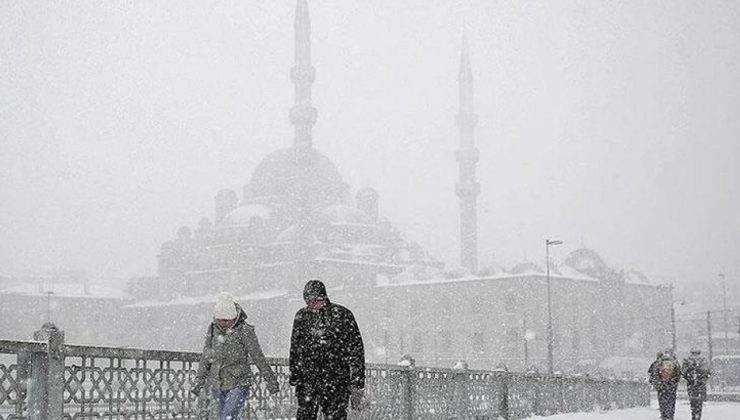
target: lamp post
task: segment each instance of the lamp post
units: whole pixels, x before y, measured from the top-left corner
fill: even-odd
[[[727,312],[726,289],[726,279],[724,273],[720,273],[719,276],[722,280],[723,296],[723,307],[724,329],[724,339],[725,355],[729,355],[728,336],[728,327]]]
[[[549,246],[561,245],[563,242],[559,240],[554,240],[546,239],[546,275],[547,297],[548,319],[547,330],[548,334],[547,341],[547,351],[548,371],[551,375],[553,372],[553,339],[552,316],[551,287],[550,276],[550,269],[549,265],[550,261],[549,254]]]
[[[46,292],[47,296],[47,322],[51,322],[50,316],[51,306],[51,296],[54,294],[53,291],[48,291]]]
[[[671,348],[675,354],[677,351],[677,333],[676,322],[675,303],[673,296],[673,291],[674,287],[671,282],[668,287],[670,295],[671,307],[670,309],[671,321],[672,343]]]

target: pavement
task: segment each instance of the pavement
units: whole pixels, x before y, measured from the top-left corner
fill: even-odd
[[[660,420],[659,412],[657,408],[657,402],[653,401],[652,406],[650,407],[598,412],[565,414],[543,417],[537,416],[528,418],[531,419],[564,420]],[[728,402],[708,402],[704,404],[702,420],[740,420],[740,403]],[[691,420],[690,408],[687,400],[679,400],[676,404],[676,413],[673,420]]]

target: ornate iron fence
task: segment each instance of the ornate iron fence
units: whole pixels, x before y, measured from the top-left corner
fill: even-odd
[[[0,341],[0,420],[39,419],[213,419],[209,397],[197,398],[189,391],[200,358],[197,353],[69,345],[64,344],[63,332],[48,325],[34,336],[35,341]],[[570,376],[511,373],[503,370],[483,371],[426,368],[369,364],[366,373],[366,395],[370,405],[361,412],[352,412],[351,419],[475,419],[520,418],[529,416],[649,405],[649,387],[645,382]],[[277,374],[280,387],[279,395],[269,395],[258,371],[243,414],[245,419],[294,419],[296,404],[293,389],[288,382],[288,368],[286,359],[269,359],[270,365]]]

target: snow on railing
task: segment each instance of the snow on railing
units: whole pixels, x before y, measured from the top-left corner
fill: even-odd
[[[21,419],[136,418],[159,419],[213,419],[212,406],[207,396],[199,398],[190,392],[200,354],[196,353],[92,346],[64,345],[64,333],[47,324],[33,336],[36,341],[0,341],[0,420]],[[360,413],[351,411],[350,418],[377,419],[471,419],[520,418],[536,415],[623,408],[649,405],[649,386],[646,382],[534,373],[515,373],[504,370],[484,371],[373,364],[368,364],[366,374],[367,407]],[[244,419],[276,419],[293,418],[297,409],[293,387],[288,384],[289,372],[287,360],[270,358],[268,362],[277,375],[280,386],[278,395],[269,395],[257,369],[244,414]]]

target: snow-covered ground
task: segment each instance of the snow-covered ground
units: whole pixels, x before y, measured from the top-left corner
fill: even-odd
[[[544,417],[532,417],[529,419],[550,420],[656,420],[660,419],[657,404],[654,400],[652,408],[641,408],[600,412],[568,414]],[[704,406],[702,419],[713,420],[736,420],[740,419],[740,403],[707,402]],[[688,401],[677,401],[676,408],[675,420],[691,420],[690,410]]]

